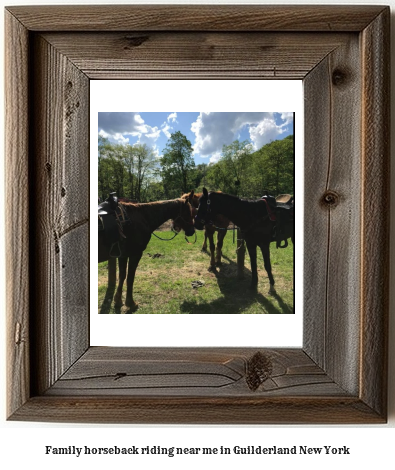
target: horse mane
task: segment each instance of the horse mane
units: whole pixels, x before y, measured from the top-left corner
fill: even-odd
[[[177,199],[154,201],[145,203],[133,202],[126,202],[125,200],[119,201],[123,205],[127,207],[134,207],[136,208],[141,207],[145,207],[163,205],[172,202],[183,202],[185,201],[180,198],[175,198]]]
[[[253,199],[241,198],[235,195],[219,192],[209,192],[210,197],[214,196],[213,199],[214,200],[216,195],[220,196],[220,201],[217,202],[220,204],[224,204],[234,208],[238,213],[251,218],[260,217],[264,212],[265,214],[266,208],[262,204],[262,199]],[[218,213],[222,210],[218,208]]]
[[[224,193],[220,191],[212,191],[208,193],[211,194],[220,194],[231,200],[235,202],[248,203],[257,203],[261,201],[261,198],[244,198],[234,195],[226,193]]]
[[[193,203],[196,203],[196,206],[193,206],[197,208],[198,206],[198,202],[200,198],[203,194],[202,192],[198,193],[194,193],[193,198]],[[181,195],[181,198],[185,200],[185,199],[189,199],[190,195],[190,193],[185,193]],[[226,193],[222,193],[222,191],[216,191],[216,193],[219,193],[224,194]]]
[[[144,203],[121,202],[122,205],[132,218],[134,213],[139,212],[146,215],[151,218],[154,213],[161,214],[163,210],[167,209],[171,206],[175,205],[180,206],[185,203],[185,199],[177,198],[178,199],[156,201]],[[192,210],[191,206],[189,203],[190,210]]]
[[[190,198],[190,193],[185,193],[181,195],[181,199],[185,201],[186,200],[187,200],[189,201],[191,206],[196,209],[198,207],[198,203],[200,196],[201,198],[202,193],[194,193],[192,201],[189,200]]]
[[[259,202],[260,204],[261,199],[253,199],[241,198],[235,195],[228,194],[221,191],[210,191],[209,194],[214,195],[218,194],[223,196],[228,199],[231,204],[237,204],[242,207],[246,210],[250,211],[254,211],[260,206]],[[198,206],[198,202],[203,193],[194,193],[193,200],[193,205],[196,209]],[[184,200],[189,198],[190,193],[185,193],[180,197]]]
[[[185,193],[181,195],[181,199],[188,199],[190,196],[190,191],[189,193]],[[194,199],[195,197],[199,198],[202,194],[203,193],[194,193],[194,197],[193,195]]]
[[[238,196],[226,193],[224,193],[220,191],[212,191],[208,194],[211,195],[216,194],[221,195],[233,202],[243,202],[241,203],[249,202],[247,203],[256,202],[260,200],[261,199],[256,200],[258,199],[241,198]]]

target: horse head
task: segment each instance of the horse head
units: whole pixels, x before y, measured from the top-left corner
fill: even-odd
[[[192,206],[190,202],[193,198],[194,194],[194,191],[191,191],[188,198],[182,198],[179,200],[180,208],[180,212],[178,216],[173,221],[172,229],[177,232],[184,230],[186,236],[192,236],[195,232],[194,224],[193,221]]]
[[[211,224],[211,201],[209,197],[209,194],[206,188],[203,188],[203,192],[199,199],[199,203],[196,215],[194,220],[194,224],[195,228],[199,230],[203,230],[205,224]]]
[[[196,193],[193,191],[189,192],[191,193],[186,193],[181,195],[181,199],[183,199],[188,200],[191,206],[192,213],[193,219],[196,215],[198,206],[199,206],[199,199],[202,193]]]

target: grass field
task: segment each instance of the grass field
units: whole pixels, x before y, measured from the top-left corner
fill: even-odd
[[[258,249],[258,271],[259,281],[257,294],[248,290],[251,277],[249,256],[246,251],[244,279],[237,279],[236,245],[233,241],[233,231],[229,231],[224,241],[222,266],[218,268],[216,273],[208,271],[210,255],[201,251],[203,240],[203,232],[197,231],[197,241],[193,244],[187,244],[183,232],[170,241],[162,241],[153,236],[143,255],[137,270],[134,286],[134,299],[139,305],[138,311],[132,312],[126,307],[114,308],[113,301],[114,289],[107,289],[107,262],[99,264],[99,314],[122,314],[126,313],[143,314],[292,314],[294,307],[293,274],[293,246],[291,242],[286,249],[276,249],[275,244],[271,245],[272,270],[275,281],[276,295],[268,295],[269,283],[260,251]],[[156,232],[161,238],[171,238],[172,232]],[[197,288],[192,287],[192,281],[200,281],[203,285]],[[126,281],[124,287],[123,300],[126,295]],[[191,237],[188,241],[193,242],[195,237]]]

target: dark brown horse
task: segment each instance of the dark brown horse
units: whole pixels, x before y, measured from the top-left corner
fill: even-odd
[[[245,241],[250,258],[252,275],[251,284],[251,289],[256,290],[258,282],[257,265],[257,247],[259,246],[263,256],[264,266],[269,278],[270,284],[269,294],[275,294],[274,286],[275,282],[272,273],[270,258],[270,243],[276,240],[276,230],[281,228],[277,227],[274,219],[273,210],[268,206],[267,201],[261,199],[253,201],[249,200],[243,200],[235,196],[217,192],[209,192],[204,187],[202,196],[199,199],[199,206],[195,220],[195,228],[200,230],[218,214],[222,214],[234,222],[241,230],[242,237]],[[282,235],[283,240],[294,237],[293,221],[293,217],[288,217],[283,213],[282,218],[285,224],[281,227]],[[274,206],[274,213],[276,209]]]
[[[117,290],[114,297],[114,303],[116,307],[122,307],[122,288],[127,274],[127,291],[125,305],[132,310],[137,309],[137,305],[133,299],[133,286],[136,270],[143,253],[147,246],[150,240],[152,232],[169,219],[173,220],[172,229],[177,232],[183,230],[188,237],[194,235],[194,230],[191,206],[188,199],[179,199],[153,202],[151,203],[133,203],[119,202],[119,204],[125,212],[128,221],[122,229],[123,235],[119,241],[120,255],[118,259],[119,263],[119,280]],[[104,231],[99,231],[98,250],[98,262],[109,260],[111,247],[106,239]]]
[[[207,252],[207,241],[208,239],[210,250],[210,264],[208,270],[211,271],[215,271],[217,266],[222,265],[222,250],[224,239],[227,233],[227,229],[230,223],[229,219],[218,213],[213,219],[211,224],[204,225],[204,241],[202,247],[202,251]],[[193,216],[196,216],[198,205],[199,207],[199,199],[202,193],[195,193],[191,198],[191,192],[180,196],[184,199],[190,200],[192,207]],[[214,236],[217,231],[217,245],[215,246]]]

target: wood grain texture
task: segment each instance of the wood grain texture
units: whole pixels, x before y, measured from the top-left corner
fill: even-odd
[[[305,350],[317,363],[320,367],[325,368],[326,350],[325,335],[327,320],[327,252],[329,221],[329,212],[323,209],[320,200],[327,187],[328,162],[331,145],[330,129],[331,115],[329,57],[325,57],[319,66],[312,70],[304,81],[304,95],[314,97],[305,101],[304,111],[305,115],[305,128],[304,191],[305,205],[308,209],[305,215],[304,232],[304,249],[308,256],[304,256],[304,272],[308,274],[314,282],[304,282],[304,311],[309,313],[303,317],[304,325],[304,335],[303,342]]]
[[[79,396],[51,397],[41,396],[32,398],[12,416],[12,420],[33,421],[87,423],[98,423],[193,424],[357,424],[382,424],[384,420],[356,397],[289,397],[258,399],[253,398],[215,397],[170,397],[166,399],[155,397],[114,397],[110,395],[106,397]]]
[[[362,122],[363,193],[362,206],[362,246],[363,260],[361,272],[362,283],[361,314],[361,373],[360,396],[369,405],[385,414],[387,409],[386,391],[387,387],[387,368],[386,353],[388,346],[389,278],[389,228],[390,206],[390,94],[390,44],[389,31],[390,16],[388,8],[370,24],[362,33],[363,49],[362,61],[364,70],[362,90],[363,94],[362,107],[363,111]],[[380,251],[375,251],[375,244],[380,245]],[[372,218],[375,213],[381,216]]]
[[[29,171],[28,160],[29,154],[28,105],[29,93],[28,70],[28,32],[10,13],[5,12],[5,38],[6,42],[5,67],[6,78],[5,99],[5,156],[6,172],[5,189],[8,201],[13,201],[5,206],[6,236],[6,293],[7,345],[7,413],[12,413],[22,405],[30,396],[29,380],[30,376],[29,338],[30,288],[29,263],[29,199],[25,193],[29,185]]]
[[[382,422],[381,418],[356,398],[348,395],[311,360],[303,351],[293,349],[261,350],[273,363],[272,372],[256,391],[251,391],[246,384],[247,366],[253,350],[236,348],[173,349],[119,348],[93,347],[52,387],[38,399],[33,398],[14,415],[11,419],[56,421],[118,423],[237,423],[241,424],[274,423],[344,423]]]
[[[6,12],[7,26],[7,152],[7,198],[16,201],[19,211],[8,212],[7,257],[7,297],[8,419],[41,421],[151,423],[381,423],[386,421],[386,370],[388,295],[388,216],[371,222],[371,214],[381,214],[389,199],[389,95],[388,62],[389,9],[384,7],[201,7],[80,7],[12,7]],[[300,349],[167,349],[89,348],[88,249],[88,206],[89,154],[88,143],[89,79],[98,78],[152,79],[163,78],[275,78],[280,70],[282,79],[304,78],[306,108],[305,130],[306,231],[305,262],[305,310],[304,347]],[[34,196],[29,202],[22,197],[27,187]],[[35,240],[29,247],[29,229]]]
[[[359,56],[359,39],[357,34],[346,43],[334,51],[305,79],[305,90],[310,99],[306,105],[306,123],[305,134],[306,148],[305,157],[307,166],[305,185],[305,264],[304,277],[305,293],[304,328],[306,339],[306,349],[317,362],[332,377],[347,390],[354,394],[358,392],[359,345],[360,281],[361,252],[360,248],[361,174],[360,122],[361,116],[359,95],[362,71]],[[326,313],[317,316],[317,310]],[[315,341],[318,336],[321,342]]]
[[[57,51],[41,37],[37,36],[31,45],[36,61],[31,80],[33,95],[33,117],[31,127],[35,138],[33,147],[35,166],[32,171],[36,184],[34,195],[34,229],[37,234],[34,241],[34,290],[35,294],[34,335],[36,345],[34,363],[37,373],[34,385],[36,393],[42,393],[88,348],[89,278],[88,264],[89,254],[88,210],[89,206],[89,98],[89,84],[87,78],[63,55]],[[56,354],[60,349],[63,354]]]
[[[263,79],[303,79],[323,58],[348,40],[349,33],[328,34],[298,33],[213,33],[205,32],[155,33],[147,31],[136,33],[105,33],[95,34],[75,33],[71,34],[49,33],[44,35],[45,39],[57,50],[67,57],[91,79],[111,78],[116,79],[189,79],[195,78],[218,79],[222,78],[231,79],[250,78]]]
[[[384,9],[380,6],[360,6],[357,13],[355,6],[317,6],[298,5],[264,6],[232,6],[184,5],[180,6],[170,5],[154,6],[106,5],[92,7],[79,5],[49,6],[8,7],[9,11],[16,16],[31,31],[140,31],[144,30],[165,31],[208,31],[212,30],[229,31],[361,31]]]
[[[148,350],[141,348],[111,348],[95,347],[89,349],[85,355],[61,377],[59,381],[45,394],[49,396],[62,395],[107,395],[109,388],[114,395],[141,396],[173,396],[250,397],[285,396],[303,396],[307,393],[318,396],[344,396],[344,390],[340,387],[301,350],[288,349],[276,350],[260,350],[266,361],[261,373],[265,375],[264,379],[254,391],[248,384],[248,365],[253,353],[251,349],[216,349],[212,348],[200,349],[166,349],[155,348]]]
[[[60,290],[61,306],[61,316],[59,328],[62,353],[60,357],[62,361],[62,370],[66,370],[85,352],[86,348],[89,344],[89,299],[90,284],[89,279],[89,257],[88,257],[90,241],[88,224],[84,223],[74,228],[62,236],[59,241]]]

